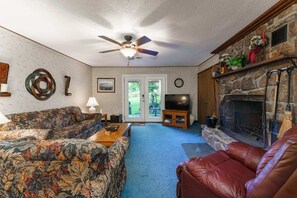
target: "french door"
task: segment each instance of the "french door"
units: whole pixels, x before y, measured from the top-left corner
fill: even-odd
[[[124,121],[131,122],[154,122],[162,120],[162,109],[164,109],[164,98],[166,90],[166,75],[124,75],[123,77],[124,85],[123,89],[124,97]]]

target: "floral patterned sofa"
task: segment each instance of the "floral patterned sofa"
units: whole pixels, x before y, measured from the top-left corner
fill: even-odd
[[[119,197],[125,183],[126,175],[124,156],[129,146],[129,141],[127,137],[121,137],[116,140],[112,146],[108,148],[100,144],[86,140],[84,140],[97,131],[100,127],[100,115],[90,116],[82,114],[78,107],[66,107],[66,108],[47,110],[43,111],[9,115],[7,117],[13,121],[11,123],[0,125],[0,197],[109,197],[107,198]]]
[[[79,107],[70,106],[70,107],[59,108],[40,111],[28,112],[16,114],[7,115],[7,118],[11,120],[12,122],[6,124],[0,125],[0,131],[7,131],[23,129],[51,129],[47,138],[48,139],[74,138],[80,138],[85,139],[89,137],[101,129],[101,114],[83,114]]]

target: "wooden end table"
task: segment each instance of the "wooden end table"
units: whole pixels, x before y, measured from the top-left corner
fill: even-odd
[[[117,131],[112,132],[111,131],[109,135],[107,135],[109,131],[108,131],[104,128],[102,129],[92,136],[88,138],[88,140],[96,142],[108,147],[112,145],[118,137],[122,136],[127,132],[128,132],[128,136],[131,136],[131,123],[115,123],[120,126],[119,127]]]
[[[106,127],[108,123],[107,122],[107,113],[102,113],[102,118],[106,119],[105,120],[105,127]]]

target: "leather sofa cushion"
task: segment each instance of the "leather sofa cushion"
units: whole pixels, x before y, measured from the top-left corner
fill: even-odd
[[[294,172],[297,168],[297,137],[291,137],[289,138],[283,138],[277,141],[268,151],[269,155],[265,155],[262,159],[263,163],[259,165],[262,170],[257,173],[257,177],[246,184],[247,192],[247,198],[260,197],[273,197],[282,187],[287,184],[285,183],[290,180],[290,177],[294,177]],[[296,187],[287,190],[292,191],[292,195],[288,197],[295,197],[297,193],[297,189]],[[266,158],[271,159],[267,161]],[[265,163],[265,166],[262,164]],[[281,146],[278,145],[281,144]],[[274,155],[271,154],[274,153]]]
[[[229,144],[226,150],[226,152],[231,158],[236,160],[240,162],[247,167],[256,172],[257,168],[258,165],[262,157],[265,153],[266,151],[260,148],[256,147],[240,142],[233,142]]]
[[[231,158],[227,155],[225,151],[219,151],[201,158],[193,158],[189,160],[186,164],[186,168],[189,173],[200,182],[216,194],[221,197],[245,197],[245,183],[255,177],[255,172],[246,167],[241,163]]]
[[[284,137],[278,140],[273,144],[272,144],[268,150],[263,156],[260,161],[257,168],[256,175],[259,175],[261,172],[265,167],[278,151],[281,147],[287,140],[292,138],[297,137],[297,128],[295,127],[293,128],[292,128],[285,133]]]

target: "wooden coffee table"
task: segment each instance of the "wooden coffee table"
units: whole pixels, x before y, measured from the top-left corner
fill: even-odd
[[[118,137],[122,136],[127,132],[128,132],[128,136],[131,136],[131,123],[112,123],[119,125],[119,127],[117,131],[112,132],[111,131],[109,135],[106,134],[110,131],[108,131],[104,128],[102,129],[92,136],[88,138],[88,140],[93,141],[94,141],[108,147],[112,145]]]

